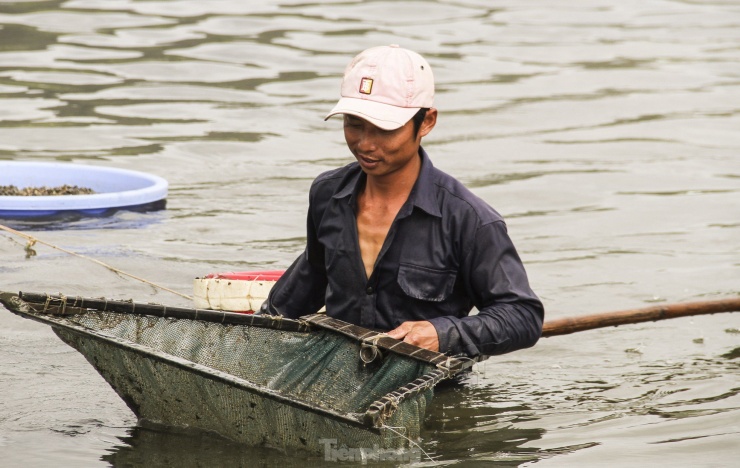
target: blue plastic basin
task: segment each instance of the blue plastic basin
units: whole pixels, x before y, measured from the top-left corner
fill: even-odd
[[[135,171],[113,168],[67,163],[0,161],[0,185],[13,185],[19,188],[32,187],[58,187],[66,184],[92,189],[96,194],[44,196],[0,196],[0,217],[24,218],[33,217],[44,217],[76,213],[91,215],[99,215],[120,209],[163,208],[167,194],[168,184],[166,180],[160,177]]]

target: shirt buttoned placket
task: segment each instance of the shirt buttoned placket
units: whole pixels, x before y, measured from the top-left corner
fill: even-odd
[[[393,242],[399,229],[400,221],[411,214],[413,207],[411,201],[412,197],[411,194],[399,211],[391,225],[381,248],[375,261],[372,273],[368,279],[362,261],[362,257],[359,245],[359,239],[355,218],[354,229],[356,252],[363,276],[366,280],[365,289],[365,296],[362,302],[361,319],[364,326],[372,329],[377,328],[377,293],[378,276],[383,269],[379,267],[384,260],[385,256]]]

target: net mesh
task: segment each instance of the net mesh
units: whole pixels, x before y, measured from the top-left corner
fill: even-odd
[[[342,335],[321,330],[300,332],[241,325],[225,325],[194,320],[163,318],[96,311],[56,319],[92,331],[94,340],[68,327],[54,327],[57,334],[86,357],[139,417],[150,422],[209,430],[248,444],[322,452],[330,442],[337,447],[407,449],[417,440],[425,410],[432,397],[432,390],[428,389],[399,402],[379,430],[362,425],[362,416],[372,403],[435,369],[433,364],[388,352],[381,361],[365,365],[359,358],[361,344]]]

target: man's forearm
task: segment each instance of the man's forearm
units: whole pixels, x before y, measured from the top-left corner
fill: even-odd
[[[437,330],[439,341],[440,351],[453,355],[463,354],[468,356],[489,355],[498,355],[533,346],[541,336],[543,319],[543,309],[541,303],[501,304],[482,309],[477,315],[462,317],[441,317],[430,320]]]

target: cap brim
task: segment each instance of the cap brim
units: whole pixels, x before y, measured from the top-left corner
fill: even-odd
[[[336,105],[326,116],[324,120],[338,114],[348,114],[361,118],[382,129],[387,130],[394,130],[399,128],[404,125],[418,112],[420,108],[405,108],[363,99],[351,98],[345,98],[340,99]]]

